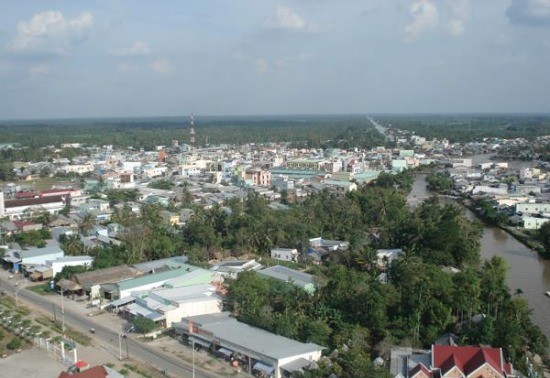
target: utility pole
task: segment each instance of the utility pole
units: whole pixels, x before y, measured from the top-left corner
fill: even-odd
[[[56,312],[55,304],[52,303],[53,313],[54,319],[54,323],[57,323]]]
[[[65,326],[64,309],[64,295],[63,288],[61,288],[61,303],[62,321],[62,332],[64,336],[65,334]]]
[[[120,331],[118,334],[119,346],[119,360],[122,361],[122,346],[121,348],[122,338]]]
[[[192,341],[192,378],[195,378],[195,342],[193,338]]]

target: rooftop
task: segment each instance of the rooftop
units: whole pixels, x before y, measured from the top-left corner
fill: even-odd
[[[312,343],[303,343],[262,330],[237,321],[236,319],[229,316],[229,313],[219,313],[215,314],[202,315],[186,318],[184,322],[176,323],[176,328],[183,328],[187,331],[189,320],[204,330],[211,332],[219,339],[262,354],[272,359],[277,360],[302,354],[324,350],[322,346]]]

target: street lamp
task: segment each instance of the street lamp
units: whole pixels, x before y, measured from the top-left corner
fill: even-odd
[[[63,287],[61,287],[61,304],[62,322],[62,328],[63,336],[65,333],[65,326],[64,309],[64,294]]]
[[[195,378],[195,342],[193,337],[192,340],[192,378]]]

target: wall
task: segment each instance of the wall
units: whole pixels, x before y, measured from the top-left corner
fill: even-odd
[[[166,313],[166,327],[171,327],[172,323],[181,321],[185,317],[222,312],[222,300],[218,298],[212,298],[205,301],[186,303],[180,304],[179,307],[173,310]]]

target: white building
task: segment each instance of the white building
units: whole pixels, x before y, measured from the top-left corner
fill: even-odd
[[[128,304],[121,310],[134,316],[144,316],[157,321],[161,321],[165,327],[171,327],[173,323],[181,321],[182,318],[190,316],[218,313],[222,312],[223,306],[223,299],[216,291],[216,287],[209,284],[201,284],[192,286],[173,288],[163,288],[157,289],[147,292],[136,292],[132,294],[132,298],[124,298],[123,301],[134,300],[134,303]],[[117,301],[111,302],[115,304]]]
[[[85,255],[83,256],[68,256],[60,258],[53,260],[46,260],[46,266],[52,269],[52,276],[55,277],[59,273],[60,273],[65,266],[78,266],[91,267],[95,258]]]
[[[89,172],[93,172],[95,167],[91,164],[80,164],[78,165],[65,165],[59,168],[58,171],[65,173],[72,173],[83,174]]]
[[[298,256],[298,252],[297,249],[281,248],[273,248],[275,249],[271,249],[271,258],[279,260],[288,261],[296,261]]]
[[[523,218],[522,216],[522,221],[524,229],[531,230],[538,230],[545,223],[549,221],[550,221],[550,219],[546,218],[541,218],[525,216]]]
[[[31,198],[16,200],[11,200],[5,201],[3,193],[0,190],[0,218],[7,217],[11,220],[16,220],[29,219],[37,216],[45,212],[55,215],[64,208],[65,204],[64,198],[61,196],[41,197],[37,198]]]
[[[550,203],[530,202],[526,203],[517,203],[516,206],[516,213],[529,214],[550,213]]]

